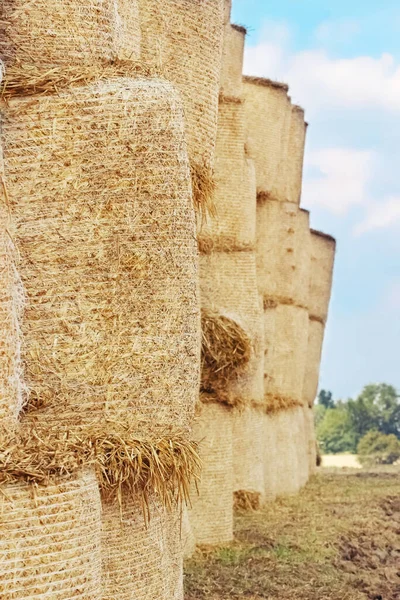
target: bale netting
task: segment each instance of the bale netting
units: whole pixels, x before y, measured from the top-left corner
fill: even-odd
[[[307,283],[310,277],[310,252],[309,213],[290,203],[286,203],[269,200],[265,200],[257,202],[257,268],[259,289],[266,300],[271,299],[278,302],[304,307],[308,306],[309,287]]]
[[[140,31],[138,13],[137,0],[37,0],[30,2],[24,0],[3,0],[1,8],[0,33],[0,57],[5,64],[6,70],[5,88],[16,87],[20,92],[26,88],[42,87],[47,83],[66,83],[83,74],[90,76],[91,71],[101,68],[105,62],[109,62],[116,58],[138,61],[140,50]]]
[[[191,496],[192,506],[189,510],[189,518],[197,544],[205,544],[216,545],[230,542],[233,538],[233,463],[232,452],[233,436],[232,411],[220,404],[214,403],[203,403],[201,407],[201,413],[194,423],[193,438],[200,443],[199,450],[203,466],[201,479],[198,485],[198,495],[194,488]]]
[[[120,503],[103,501],[102,514],[102,532],[103,600],[157,599],[183,600],[183,554],[180,533],[180,511],[176,508],[171,512],[167,512],[155,495],[148,498],[151,514],[150,520],[146,523],[143,518],[143,507],[140,500],[125,490],[122,495]]]
[[[264,429],[263,414],[258,408],[248,407],[242,412],[235,412],[233,416],[233,467],[234,477],[233,484],[234,492],[237,493],[238,500],[247,498],[249,507],[254,508],[259,508],[263,500],[264,491],[265,487],[264,482]],[[246,502],[243,502],[241,507],[246,509]]]
[[[304,401],[311,409],[317,396],[320,373],[321,360],[325,329],[324,324],[311,318],[309,324],[309,332],[308,345],[305,376],[303,388],[303,395]]]
[[[243,66],[246,31],[244,28],[229,24],[225,28],[222,63],[221,82],[221,93],[223,96],[240,98],[242,95],[242,82]]]
[[[20,256],[18,267],[26,293],[26,305],[22,324],[25,377],[28,388],[27,410],[43,423],[70,428],[79,427],[91,431],[108,421],[126,424],[147,440],[158,427],[189,427],[198,393],[200,332],[197,253],[194,214],[190,190],[190,178],[183,127],[183,114],[179,98],[170,84],[157,80],[137,80],[121,78],[78,88],[52,96],[12,99],[4,109],[2,135],[8,192],[15,228],[14,242]]]
[[[245,108],[247,127],[247,136],[251,150],[251,154],[255,161],[257,178],[257,192],[267,197],[282,201],[286,201],[286,166],[282,172],[287,157],[291,111],[291,104],[288,95],[288,86],[284,84],[265,79],[254,77],[244,77],[243,84],[243,93],[245,101]]]
[[[310,274],[309,297],[309,309],[311,317],[318,319],[325,324],[327,319],[332,288],[333,272],[336,249],[336,242],[334,238],[319,231],[311,230],[311,263]]]
[[[141,59],[146,67],[154,65],[162,70],[164,76],[178,88],[184,101],[188,144],[190,159],[196,170],[208,171],[211,178],[217,128],[218,101],[221,71],[224,22],[224,0],[147,0],[139,0],[141,25],[142,44]],[[198,201],[205,205],[210,198],[204,197]]]
[[[294,104],[291,111],[287,164],[286,185],[286,197],[288,201],[299,205],[301,198],[305,145],[307,125],[304,118],[304,110],[300,107]]]
[[[247,365],[230,378],[226,390],[228,394],[232,399],[231,404],[239,403],[243,404],[262,403],[264,394],[263,375],[263,346],[262,315],[257,288],[255,257],[254,252],[237,252],[225,253],[216,252],[209,255],[202,255],[200,259],[200,289],[202,308],[212,313],[220,315],[233,321],[241,327],[251,341],[251,354]]]
[[[0,597],[9,600],[25,600],[29,598],[47,598],[63,600],[67,598],[83,598],[101,600],[101,512],[100,495],[93,470],[75,475],[72,479],[47,486],[34,486],[19,481],[2,486],[0,497]]]

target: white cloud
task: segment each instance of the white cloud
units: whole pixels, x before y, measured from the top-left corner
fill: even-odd
[[[370,206],[364,219],[355,227],[354,232],[357,235],[363,234],[375,230],[389,228],[400,223],[400,197],[392,196],[382,202],[375,202]]]
[[[355,20],[343,19],[337,19],[339,20],[324,21],[318,26],[315,32],[315,38],[318,42],[323,44],[332,42],[336,44],[342,44],[353,40],[356,35],[361,31],[361,24]]]

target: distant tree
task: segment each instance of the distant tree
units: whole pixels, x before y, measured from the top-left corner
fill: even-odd
[[[329,391],[324,390],[320,390],[319,394],[318,395],[318,404],[324,406],[328,409],[330,408],[334,408],[335,406],[332,393]]]
[[[386,435],[378,431],[369,431],[360,441],[357,447],[358,459],[363,466],[369,466],[387,464],[393,464],[400,459],[400,440],[393,434]]]
[[[347,408],[355,435],[358,442],[362,438],[370,431],[378,431],[386,435],[394,434],[400,440],[400,406],[399,395],[394,387],[386,384],[373,384],[365,387],[356,400],[349,400],[347,404]]]
[[[316,428],[317,439],[323,452],[328,454],[332,454],[344,452],[355,452],[357,443],[356,437],[352,428],[352,423],[350,419],[348,411],[344,407],[336,408],[327,408],[324,417]]]

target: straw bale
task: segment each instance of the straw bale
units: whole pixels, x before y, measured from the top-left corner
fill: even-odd
[[[229,22],[225,29],[223,50],[221,80],[221,91],[225,96],[242,97],[242,80],[244,52],[246,33],[245,29],[234,27]]]
[[[6,67],[7,82],[17,82],[30,86],[44,78],[48,80],[60,77],[62,73],[67,77],[73,78],[78,73],[86,72],[116,58],[138,60],[140,52],[140,32],[137,0],[37,0],[30,2],[23,0],[2,0],[0,27],[0,55]]]
[[[314,413],[312,408],[305,406],[304,409],[307,434],[307,444],[308,460],[309,472],[310,476],[315,475],[317,468],[317,443],[316,439],[315,430]]]
[[[49,486],[34,486],[19,482],[7,485],[0,497],[0,597],[5,600],[25,600],[29,598],[60,600],[74,598],[101,599],[101,509],[99,492],[94,472],[88,471],[75,476],[72,480]]]
[[[210,255],[202,255],[200,259],[200,295],[203,309],[228,318],[240,325],[252,342],[252,353],[246,368],[242,370],[230,381],[229,392],[232,396],[250,404],[254,402],[262,402],[264,393],[263,376],[263,348],[262,315],[257,288],[255,256],[253,252],[243,252],[221,253],[217,252]]]
[[[265,413],[262,417],[264,440],[263,448],[264,452],[263,459],[264,483],[264,500],[267,502],[272,502],[276,499],[277,489],[277,480],[279,476],[277,469],[277,465],[276,454],[278,450],[276,437],[277,433],[277,420],[276,415],[272,415]]]
[[[291,105],[287,92],[287,86],[265,79],[250,77],[244,77],[243,84],[243,93],[245,100],[245,107],[247,127],[247,135],[256,167],[258,193],[262,193],[276,200],[286,201],[286,165],[289,136]]]
[[[327,319],[332,287],[333,273],[336,249],[336,240],[330,236],[311,229],[311,264],[310,275],[309,298],[309,310],[312,317],[325,323]]]
[[[280,412],[273,417],[276,430],[275,435],[276,450],[274,455],[275,461],[275,468],[277,473],[275,490],[277,496],[295,494],[300,490],[301,484],[300,480],[298,456],[299,450],[297,446],[298,436],[298,413],[299,407],[294,409]]]
[[[259,496],[259,502],[264,492],[264,432],[263,415],[258,408],[249,407],[242,412],[235,412],[233,416],[233,440],[234,438],[233,450],[234,492],[241,492],[252,493]]]
[[[306,421],[306,415],[305,411],[306,407],[303,405],[297,409],[296,413],[297,429],[298,434],[297,449],[298,469],[300,486],[304,488],[310,476],[309,467],[309,449],[308,445],[309,439],[308,423]]]
[[[286,197],[288,201],[300,205],[303,173],[303,167],[307,126],[304,117],[304,111],[300,106],[293,105],[291,112],[288,153],[286,183]]]
[[[180,91],[185,107],[189,155],[193,164],[204,165],[212,170],[216,133],[224,24],[224,0],[143,0],[139,0],[141,24],[142,46],[141,58],[145,65],[155,64],[162,69],[165,78],[173,83]]]
[[[264,337],[264,394],[266,395],[272,392],[273,388],[270,388],[270,383],[272,382],[274,362],[275,326],[276,328],[276,304],[270,304],[265,307],[263,311]]]
[[[198,393],[200,333],[197,254],[194,213],[190,194],[190,173],[185,144],[181,102],[171,84],[157,80],[135,80],[122,78],[93,84],[51,96],[12,99],[4,109],[2,133],[5,163],[5,173],[15,226],[14,242],[20,256],[18,267],[26,291],[27,301],[22,325],[25,375],[29,391],[27,403],[36,418],[47,424],[93,429],[109,420],[136,425],[142,438],[159,426],[189,427]]]
[[[232,0],[224,0],[224,24],[226,25],[230,24],[231,15],[232,5]]]
[[[184,504],[182,511],[182,531],[181,536],[182,542],[183,554],[184,558],[190,558],[194,553],[196,549],[196,542],[193,531],[189,516],[188,507]]]
[[[298,209],[293,203],[286,203],[269,200],[265,200],[257,203],[257,268],[259,289],[266,299],[272,299],[278,302],[304,307],[308,307],[308,300],[309,288],[307,283],[310,277],[310,253],[309,212]]]
[[[103,502],[102,523],[103,592],[102,600],[129,600],[133,598],[161,600],[183,600],[183,555],[180,534],[180,517],[178,508],[172,513],[168,513],[155,496],[149,499],[152,515],[150,521],[146,524],[143,518],[142,506],[139,500],[128,493],[123,493],[121,507],[116,503]]]
[[[317,396],[320,373],[320,369],[323,343],[324,339],[325,328],[324,324],[311,318],[309,324],[309,332],[308,345],[305,376],[303,388],[303,395],[304,401],[311,409]]]
[[[233,437],[232,432],[232,412],[221,404],[203,404],[200,416],[196,419],[193,432],[194,439],[200,443],[200,454],[203,464],[202,476],[198,486],[199,494],[193,491],[192,496],[192,506],[189,510],[190,521],[197,544],[205,544],[216,545],[229,542],[233,539],[233,483],[232,450]]]

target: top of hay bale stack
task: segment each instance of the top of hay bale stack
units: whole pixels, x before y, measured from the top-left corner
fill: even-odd
[[[290,90],[288,84],[267,78],[265,78],[254,76],[243,76],[243,81],[246,83],[252,84],[265,87],[269,87],[281,90],[287,92]]]

